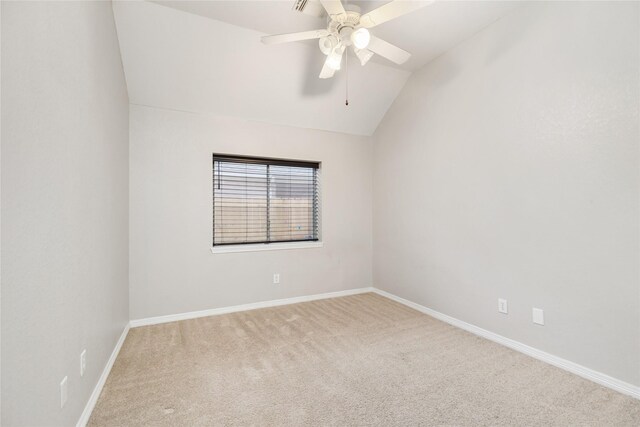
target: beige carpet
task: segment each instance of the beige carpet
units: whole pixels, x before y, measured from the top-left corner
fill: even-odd
[[[453,327],[375,294],[352,296],[137,328],[130,331],[89,422],[93,426],[153,426],[240,425],[275,426],[327,425],[455,425],[566,426],[570,425],[615,426],[640,426],[640,402],[481,338]]]

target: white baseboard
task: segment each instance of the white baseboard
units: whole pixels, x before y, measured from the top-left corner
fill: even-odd
[[[165,323],[210,316],[257,309],[271,307],[286,305],[317,300],[346,296],[370,292],[374,292],[374,288],[369,287],[305,296],[296,297],[232,306],[169,315],[131,320],[130,325],[132,328],[143,326]]]
[[[76,427],[85,427],[97,402],[99,397],[108,377],[114,363],[125,340],[130,328],[130,324],[127,324],[124,329],[114,348],[92,393],[77,423]]]
[[[625,382],[602,373],[537,349],[465,322],[410,301],[374,287],[373,292],[419,311],[454,326],[495,342],[532,357],[614,390],[640,400],[640,387]]]

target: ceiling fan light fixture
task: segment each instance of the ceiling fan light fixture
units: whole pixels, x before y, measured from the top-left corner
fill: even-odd
[[[360,28],[351,34],[351,40],[354,46],[358,49],[365,49],[369,45],[370,39],[370,35],[369,31],[365,28]]]
[[[341,61],[342,57],[343,49],[339,48],[335,48],[328,57],[326,61],[327,66],[332,69],[338,71],[336,70],[340,70],[341,66]]]
[[[334,49],[337,46],[338,42],[336,37],[332,35],[331,35],[319,39],[319,45],[321,52],[325,55],[329,55]]]

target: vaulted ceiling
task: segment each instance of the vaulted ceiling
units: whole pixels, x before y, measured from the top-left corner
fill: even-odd
[[[318,74],[325,58],[318,49],[317,40],[265,46],[259,40],[265,34],[301,31],[326,27],[324,19],[306,15],[292,10],[293,0],[279,1],[116,1],[113,5],[130,100],[134,104],[235,117],[301,127],[364,135],[371,135],[412,72],[506,14],[517,5],[512,2],[436,2],[418,11],[381,25],[373,30],[375,35],[412,53],[412,58],[400,67],[379,57],[362,68],[354,56],[349,59],[348,74],[344,68],[332,79],[320,80]],[[380,1],[352,2],[360,5],[363,13],[385,3]],[[349,106],[344,105],[348,81]]]

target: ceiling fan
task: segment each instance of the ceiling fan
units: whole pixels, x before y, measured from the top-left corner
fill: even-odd
[[[264,36],[261,39],[264,44],[274,44],[313,39],[319,39],[319,46],[322,53],[327,56],[319,76],[322,79],[331,78],[341,67],[342,58],[347,47],[351,46],[361,65],[365,65],[374,54],[381,56],[397,64],[402,64],[410,58],[411,54],[371,34],[369,29],[428,5],[431,1],[403,0],[395,0],[361,16],[359,7],[355,5],[348,5],[344,7],[340,0],[319,0],[326,11],[328,24],[326,29],[321,29],[294,33]]]

